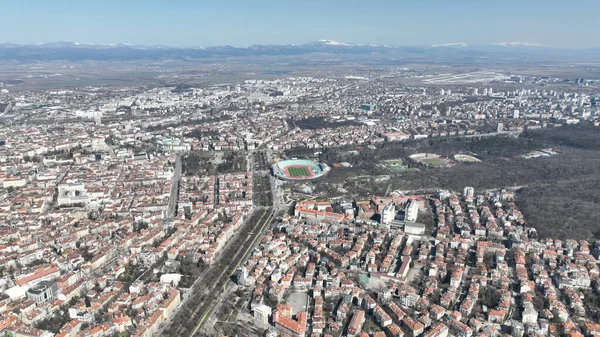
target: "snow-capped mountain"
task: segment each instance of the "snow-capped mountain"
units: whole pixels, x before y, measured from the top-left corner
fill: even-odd
[[[337,46],[353,46],[355,45],[347,43],[335,41],[333,40],[321,39],[316,41],[308,43],[307,45],[318,45]]]
[[[135,60],[183,60],[222,57],[290,57],[306,55],[314,55],[318,57],[361,60],[367,57],[371,59],[378,58],[385,60],[393,59],[406,61],[439,62],[458,60],[477,63],[488,62],[495,60],[513,60],[516,56],[523,58],[556,60],[577,58],[596,59],[600,56],[600,49],[590,49],[579,52],[544,47],[533,43],[517,42],[503,42],[481,45],[469,45],[464,42],[437,44],[430,46],[403,46],[368,44],[355,44],[323,39],[317,41],[295,45],[254,45],[247,47],[220,46],[202,47],[145,46],[125,44],[99,44],[63,41],[25,45],[5,43],[0,45],[0,60],[13,60],[23,62],[57,60],[77,61],[88,60],[104,61]]]
[[[489,44],[495,46],[512,47],[544,47],[540,44],[531,43],[523,42],[500,42],[498,43],[491,43]]]
[[[457,43],[439,44],[431,45],[431,47],[467,47],[468,45],[468,44],[463,42],[459,42]]]
[[[96,47],[100,48],[121,47],[131,47],[134,45],[127,43],[116,43],[112,44],[106,43],[87,43],[71,41],[59,41],[55,42],[42,42],[34,44],[40,47],[88,47],[92,48]]]

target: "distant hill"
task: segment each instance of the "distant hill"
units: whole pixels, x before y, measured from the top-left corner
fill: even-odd
[[[102,61],[165,60],[187,60],[230,57],[236,58],[270,56],[334,55],[431,62],[442,60],[462,59],[475,61],[483,59],[488,61],[521,59],[526,60],[576,60],[597,59],[600,55],[600,49],[570,50],[547,48],[528,43],[512,42],[504,42],[486,45],[468,45],[464,43],[453,43],[430,46],[403,46],[351,44],[329,40],[320,40],[300,45],[255,45],[247,47],[218,46],[206,47],[141,46],[126,44],[92,44],[73,42],[57,42],[28,45],[10,44],[0,44],[0,60],[8,60],[24,62],[65,60],[70,61],[83,61],[87,60]]]

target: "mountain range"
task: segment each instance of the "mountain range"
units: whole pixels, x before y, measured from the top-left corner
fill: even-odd
[[[65,41],[33,44],[0,44],[0,60],[7,60],[23,62],[50,61],[62,60],[67,61],[123,61],[146,60],[185,60],[221,58],[268,57],[285,57],[309,55],[333,55],[403,60],[407,61],[428,59],[440,60],[460,58],[473,59],[513,59],[560,60],[575,59],[579,60],[596,59],[600,56],[600,48],[576,50],[551,48],[531,43],[519,42],[502,42],[483,45],[470,45],[461,42],[426,46],[404,46],[365,44],[353,44],[328,40],[320,40],[298,45],[254,45],[247,47],[220,46],[204,47],[141,46],[122,43],[118,44],[94,44]]]

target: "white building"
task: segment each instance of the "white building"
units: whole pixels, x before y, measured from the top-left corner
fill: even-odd
[[[404,227],[404,231],[409,234],[418,235],[423,235],[425,232],[425,225],[420,223],[409,223],[407,222]]]
[[[27,298],[39,304],[54,301],[57,297],[58,291],[58,287],[56,281],[43,281],[30,288],[27,292]]]
[[[532,303],[528,302],[524,304],[524,309],[522,313],[522,323],[527,324],[532,324],[537,323],[538,317],[538,313],[536,309],[534,307]]]
[[[385,206],[383,210],[382,211],[380,221],[382,224],[389,225],[394,219],[396,214],[395,207],[393,204],[388,204],[390,205]]]
[[[65,205],[69,205],[82,204],[87,205],[91,200],[90,196],[86,195],[85,187],[83,183],[76,183],[74,184],[62,184],[58,186],[58,197],[57,201],[59,206]]]
[[[181,279],[182,275],[180,274],[172,273],[174,274],[164,274],[160,276],[160,281],[161,283],[170,284],[177,286]]]
[[[261,304],[253,309],[254,317],[257,322],[264,325],[269,325],[269,317],[272,313],[272,309],[268,306]]]
[[[473,187],[466,186],[463,190],[463,195],[466,197],[474,197],[474,193],[475,191]]]
[[[406,208],[405,213],[405,221],[408,222],[416,222],[416,221],[418,217],[419,207],[418,202],[412,201],[411,201]]]

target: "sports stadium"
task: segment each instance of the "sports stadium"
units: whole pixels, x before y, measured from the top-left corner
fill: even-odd
[[[286,160],[273,164],[272,169],[275,176],[281,179],[294,181],[315,179],[324,175],[329,171],[329,167],[324,164],[310,160],[300,159],[295,159],[291,160]]]
[[[433,153],[418,153],[410,156],[409,155],[409,159],[419,164],[427,167],[431,167],[435,168],[444,167],[446,168],[455,165],[455,162],[449,159]]]
[[[454,160],[461,162],[470,162],[472,163],[477,162],[481,162],[481,160],[473,156],[464,154],[454,154]]]

